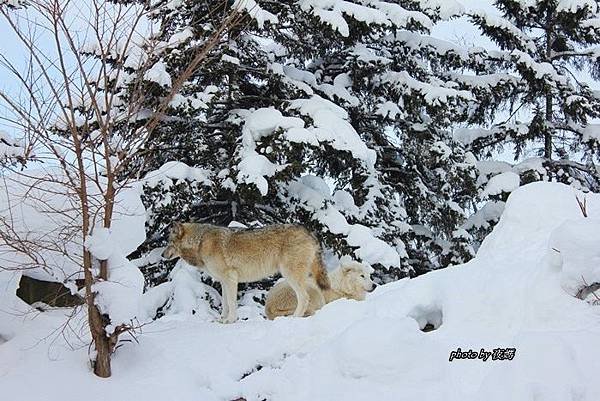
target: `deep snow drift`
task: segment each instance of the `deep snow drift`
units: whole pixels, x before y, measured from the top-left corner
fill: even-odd
[[[600,279],[600,194],[586,194],[589,218],[583,218],[574,196],[583,194],[561,184],[535,183],[520,188],[511,195],[499,224],[481,246],[476,258],[467,264],[382,286],[362,302],[342,300],[331,303],[309,319],[282,318],[267,322],[258,316],[228,326],[202,320],[201,315],[173,314],[143,327],[135,342],[125,342],[114,355],[112,379],[98,379],[89,372],[86,346],[71,351],[64,338],[52,332],[64,319],[65,309],[14,317],[10,310],[24,307],[8,293],[15,284],[15,277],[1,272],[0,381],[4,399],[43,400],[130,400],[231,400],[242,396],[249,400],[536,400],[600,400],[600,307],[573,297],[584,280],[589,283]],[[448,359],[451,352],[460,347],[462,351],[515,347],[516,353],[513,360]],[[427,322],[439,328],[430,332],[419,331]],[[74,345],[83,343],[67,332]]]

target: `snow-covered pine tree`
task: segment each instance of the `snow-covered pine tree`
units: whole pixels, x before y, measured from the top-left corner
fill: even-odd
[[[463,227],[476,236],[475,243],[479,243],[489,232],[502,213],[505,201],[511,191],[529,182],[542,180],[562,182],[583,189],[600,190],[599,155],[600,126],[593,121],[600,116],[600,96],[586,82],[585,75],[589,73],[593,79],[599,78],[600,28],[598,21],[598,5],[597,1],[579,0],[570,1],[544,0],[529,1],[495,0],[497,13],[473,12],[471,18],[474,24],[500,48],[479,53],[482,62],[474,69],[477,76],[459,77],[458,82],[477,96],[480,102],[468,119],[476,128],[459,129],[454,136],[480,159],[478,185],[480,199],[488,202],[476,212]],[[512,151],[516,164],[492,160],[499,154],[505,155]]]
[[[383,38],[383,49],[391,60],[387,70],[371,76],[372,88],[364,92],[367,98],[380,93],[375,104],[374,127],[371,131],[374,149],[378,149],[380,168],[385,174],[386,180],[401,196],[407,213],[407,221],[411,227],[403,238],[407,245],[408,263],[416,275],[433,269],[467,261],[474,254],[469,233],[461,228],[465,212],[476,193],[474,159],[450,134],[450,128],[454,125],[468,120],[476,99],[471,91],[462,89],[456,80],[466,68],[474,68],[478,64],[475,49],[465,49],[452,43],[429,36],[429,29],[439,20],[461,15],[462,8],[451,2],[444,2],[430,10],[424,10],[428,18],[421,27],[394,31]]]
[[[163,124],[150,163],[142,163],[147,173],[146,198],[151,213],[149,232],[158,234],[151,237],[146,250],[150,251],[164,240],[164,231],[173,220],[194,220],[226,225],[235,220],[251,226],[298,221],[316,232],[328,248],[347,253],[357,250],[359,258],[373,264],[380,263],[400,270],[400,258],[396,246],[403,251],[398,228],[403,219],[404,210],[390,188],[383,184],[375,167],[376,152],[368,148],[352,124],[348,111],[336,104],[337,92],[342,93],[348,79],[338,70],[339,80],[321,82],[306,66],[312,62],[317,72],[319,58],[350,45],[341,41],[338,26],[330,27],[314,15],[319,9],[293,2],[268,3],[268,11],[259,5],[242,2],[233,6],[245,7],[250,19],[242,31],[233,33],[211,67],[199,71],[186,85],[185,94],[203,94],[202,104],[181,98],[181,104],[169,111],[187,128]],[[169,33],[191,30],[189,21],[197,21],[215,13],[183,2],[176,12],[168,11],[160,15],[162,27],[170,26]],[[190,47],[185,45],[164,54],[166,71],[174,71]],[[347,23],[339,11],[337,23]],[[385,13],[379,12],[377,16],[385,21]],[[373,12],[377,9],[356,5]]]
[[[507,78],[505,90],[501,93],[490,93],[483,106],[496,111],[493,125],[487,130],[462,132],[471,148],[481,154],[511,144],[514,148],[515,160],[521,161],[532,150],[541,158],[518,169],[524,183],[535,180],[553,180],[592,190],[600,190],[599,156],[600,126],[592,122],[600,116],[600,95],[585,82],[584,74],[589,73],[596,80],[599,76],[600,39],[599,8],[597,1],[581,0],[568,1],[546,0],[526,1],[498,0],[494,2],[501,15],[495,16],[481,12],[473,13],[472,20],[483,32],[500,47],[501,52],[490,52],[490,61],[512,77]]]
[[[324,245],[338,254],[353,254],[356,258],[377,266],[382,282],[468,259],[472,254],[467,234],[458,229],[464,217],[464,208],[472,195],[474,168],[461,147],[450,139],[448,129],[455,120],[464,118],[472,95],[447,79],[449,69],[459,69],[470,57],[464,51],[426,35],[437,20],[455,15],[460,9],[452,2],[310,1],[270,2],[236,1],[231,5],[245,10],[248,22],[228,36],[208,63],[195,73],[166,112],[145,158],[131,169],[145,180],[145,202],[148,209],[148,239],[137,255],[150,283],[164,281],[170,268],[156,258],[170,224],[177,220],[191,220],[226,225],[236,220],[249,226],[299,221],[317,233]],[[209,36],[214,23],[226,10],[208,2],[164,2],[159,4],[153,18],[160,22],[160,45],[147,75],[148,108],[157,103],[177,74],[194,45]]]

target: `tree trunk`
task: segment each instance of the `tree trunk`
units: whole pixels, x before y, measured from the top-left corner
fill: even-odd
[[[86,301],[88,312],[88,322],[93,342],[96,352],[96,357],[93,363],[94,374],[103,378],[107,378],[111,376],[111,362],[112,344],[111,339],[107,334],[105,330],[105,326],[102,315],[94,301],[95,295],[92,290],[93,279],[91,267],[92,265],[92,257],[89,251],[84,248],[84,269]]]
[[[95,304],[88,310],[91,315],[90,320],[90,326],[96,349],[96,358],[94,364],[94,372],[98,377],[107,378],[111,376],[111,355],[112,351],[111,346],[110,339],[105,330],[106,325],[102,316],[97,306]],[[102,260],[100,263],[100,279],[105,281],[108,277],[108,265],[106,260]]]
[[[550,92],[545,95],[546,104],[545,117],[547,128],[544,137],[544,157],[549,160],[552,158],[552,132],[549,127],[552,125],[553,102],[552,93]],[[545,29],[546,41],[546,62],[552,63],[552,35],[553,31],[552,26],[553,22],[552,19],[552,12],[549,8],[547,12],[547,17]]]
[[[550,160],[552,157],[552,132],[548,129],[544,135],[544,157]],[[546,95],[546,118],[547,126],[550,126],[552,123],[552,95]]]
[[[111,343],[110,338],[106,334],[101,314],[96,305],[94,305],[88,309],[90,327],[96,350],[96,357],[94,363],[94,374],[103,378],[107,378],[111,376]]]

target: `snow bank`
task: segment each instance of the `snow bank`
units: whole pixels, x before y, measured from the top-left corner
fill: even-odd
[[[0,344],[0,383],[5,395],[30,401],[50,399],[77,400],[82,396],[71,388],[85,389],[88,400],[135,398],[145,400],[171,399],[175,393],[178,400],[231,400],[242,396],[249,400],[394,400],[403,399],[464,401],[499,400],[566,400],[595,401],[600,399],[600,382],[596,379],[600,366],[600,309],[576,298],[568,290],[570,279],[589,271],[596,278],[598,251],[597,241],[600,194],[587,194],[589,218],[584,219],[574,198],[581,193],[561,184],[537,183],[520,187],[509,196],[503,216],[472,262],[379,287],[363,301],[339,300],[329,304],[311,318],[279,318],[272,322],[257,318],[228,325],[206,321],[207,316],[167,317],[145,327],[137,343],[125,343],[114,356],[112,379],[98,380],[85,369],[87,358],[85,348],[74,351],[63,347],[61,341],[39,340],[48,334],[49,321],[61,322],[58,312],[46,312],[35,325],[26,322],[27,332]],[[450,358],[459,349],[479,355],[481,348],[490,353],[487,360]],[[513,359],[498,360],[499,349],[515,348]],[[36,377],[36,386],[23,386],[23,377]],[[438,328],[430,333],[418,330],[428,323]]]
[[[600,218],[589,218],[579,217],[579,218],[567,220],[554,231],[550,239],[550,250],[555,253],[553,259],[555,269],[560,269],[562,278],[562,284],[566,291],[572,294],[576,294],[580,290],[583,283],[600,283]]]

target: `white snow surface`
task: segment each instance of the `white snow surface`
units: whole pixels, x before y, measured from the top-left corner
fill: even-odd
[[[2,268],[7,269],[24,268],[22,274],[41,280],[61,282],[76,291],[74,280],[82,277],[82,250],[84,245],[98,260],[107,260],[108,280],[94,285],[97,292],[96,302],[102,311],[110,314],[113,325],[128,323],[136,317],[147,318],[142,307],[143,276],[140,270],[125,258],[145,240],[145,227],[146,215],[137,186],[127,186],[117,192],[110,229],[102,227],[102,193],[95,183],[90,182],[87,189],[91,215],[95,217],[91,234],[83,241],[79,201],[75,192],[67,186],[67,176],[55,167],[44,170],[28,170],[3,177],[3,190],[0,194],[0,218],[3,222],[1,230],[11,233],[9,226],[13,229],[12,236],[25,240],[31,253],[22,252],[20,248],[15,248],[10,240],[0,240],[0,257]],[[13,276],[20,277],[21,272],[13,272]],[[10,222],[6,227],[3,221]]]
[[[550,239],[550,247],[555,253],[551,253],[555,268],[560,269],[562,277],[562,284],[566,291],[575,294],[581,287],[581,283],[600,283],[600,249],[598,237],[600,230],[600,218],[585,217],[581,216],[566,221],[554,231]]]
[[[101,380],[91,375],[86,347],[69,348],[61,335],[49,335],[64,319],[69,310],[54,310],[26,317],[7,314],[7,307],[24,308],[10,291],[14,290],[14,275],[0,271],[0,338],[0,383],[5,399],[42,400],[80,400],[84,391],[86,400],[124,399],[197,401],[228,400],[244,397],[248,400],[404,400],[493,401],[564,400],[597,401],[600,397],[600,309],[572,296],[565,286],[581,272],[595,272],[589,279],[598,278],[598,218],[600,214],[600,194],[587,194],[588,219],[583,218],[574,197],[580,192],[561,184],[537,183],[521,187],[510,194],[503,217],[470,263],[381,286],[362,301],[339,300],[329,304],[310,318],[280,318],[270,322],[258,317],[228,325],[213,322],[205,313],[168,315],[144,327],[135,342],[125,342],[113,356],[113,377]],[[513,360],[449,360],[450,353],[460,347],[462,351],[511,347],[517,349]],[[428,322],[439,328],[429,333],[418,330]],[[28,378],[35,378],[35,385],[23,385]]]

